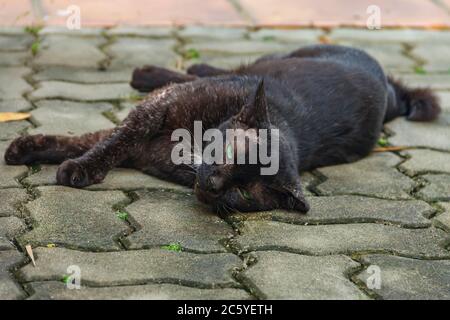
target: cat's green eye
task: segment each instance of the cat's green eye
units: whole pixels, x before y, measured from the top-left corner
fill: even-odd
[[[230,144],[228,144],[226,148],[226,156],[228,160],[232,160],[233,158],[233,146]]]
[[[239,189],[240,195],[241,193],[242,198],[244,198],[244,199],[249,201],[253,199],[252,195],[247,191],[243,189]]]

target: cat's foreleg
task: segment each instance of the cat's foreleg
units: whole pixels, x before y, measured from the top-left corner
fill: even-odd
[[[141,92],[150,92],[154,90],[165,86],[172,83],[182,83],[196,80],[198,78],[193,75],[185,74],[169,70],[164,68],[153,66],[145,66],[141,68],[136,68],[133,72],[132,79],[130,85],[135,89]]]
[[[140,154],[145,147],[146,142],[150,140],[160,129],[165,119],[168,105],[163,103],[158,103],[158,99],[153,104],[149,102],[136,108],[129,115],[123,122],[112,131],[110,135],[96,145],[81,156],[75,159],[67,160],[60,165],[57,174],[57,182],[62,185],[81,188],[96,183],[100,183],[111,169],[117,166],[138,154]]]
[[[187,69],[187,73],[190,75],[194,75],[200,77],[210,77],[222,75],[230,74],[234,71],[219,68],[206,64],[194,64]]]
[[[42,135],[42,134],[19,137],[12,142],[7,149],[4,156],[5,162],[10,165],[29,165],[38,163],[47,164],[58,164],[68,159],[79,157],[92,147],[99,141],[103,139],[111,133],[113,129],[109,129],[74,137],[53,135]]]

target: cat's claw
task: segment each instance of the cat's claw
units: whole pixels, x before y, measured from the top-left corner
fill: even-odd
[[[82,188],[90,185],[94,183],[93,179],[90,178],[87,170],[80,164],[76,160],[69,159],[62,163],[59,167],[57,173],[56,179],[58,184],[71,187],[78,188]]]

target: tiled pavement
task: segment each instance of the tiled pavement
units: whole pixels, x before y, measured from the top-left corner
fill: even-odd
[[[386,125],[385,134],[391,145],[412,146],[408,151],[373,154],[357,163],[318,169],[303,176],[312,210],[308,215],[279,211],[249,214],[234,214],[223,221],[196,201],[188,189],[126,169],[115,169],[103,183],[80,191],[55,185],[55,166],[11,167],[0,162],[0,298],[15,299],[128,298],[261,299],[268,298],[383,299],[450,298],[450,92],[450,33],[441,31],[397,30],[372,31],[344,29],[258,30],[187,27],[183,29],[118,27],[111,29],[84,29],[79,33],[49,28],[32,35],[20,29],[0,28],[0,112],[27,110],[33,115],[30,121],[0,123],[0,151],[2,155],[9,141],[24,133],[75,134],[112,126],[126,115],[138,97],[127,84],[133,67],[146,63],[181,69],[201,60],[227,67],[251,61],[261,54],[289,50],[305,44],[320,42],[342,43],[364,48],[380,60],[387,71],[402,78],[410,85],[424,85],[434,87],[443,101],[444,113],[436,123],[413,123],[398,119]],[[80,266],[82,290],[69,290],[62,281],[70,265]],[[23,252],[26,244],[33,245],[36,262],[35,268]],[[381,288],[372,287],[374,265],[380,272]]]

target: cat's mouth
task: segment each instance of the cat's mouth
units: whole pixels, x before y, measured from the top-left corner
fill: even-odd
[[[198,200],[204,203],[210,204],[214,204],[221,195],[221,193],[217,193],[209,191],[203,190],[200,186],[198,182],[197,181],[194,185],[194,192]]]

